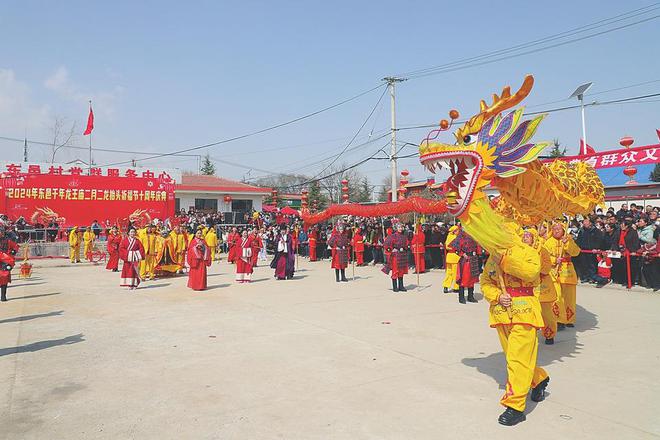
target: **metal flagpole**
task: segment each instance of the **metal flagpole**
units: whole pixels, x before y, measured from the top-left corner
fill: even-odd
[[[88,171],[88,175],[92,176],[91,175],[92,159],[92,133],[90,130],[89,137],[89,156]],[[89,100],[90,113],[92,110],[92,102],[93,101]]]
[[[419,263],[415,253],[415,248],[413,248],[413,259],[414,259],[417,276],[417,288],[419,291],[420,285],[420,277],[419,272],[420,274]],[[417,226],[417,214],[415,211],[414,216],[414,227],[416,230]],[[415,231],[414,233],[413,240],[415,239],[415,236],[417,232]],[[422,257],[423,259],[423,254]]]

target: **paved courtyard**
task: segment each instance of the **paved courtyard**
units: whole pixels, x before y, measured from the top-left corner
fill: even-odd
[[[188,291],[185,277],[155,280],[133,293],[118,288],[119,275],[89,265],[58,267],[44,262],[30,281],[16,280],[9,290],[10,302],[0,304],[0,439],[442,439],[629,439],[660,438],[660,312],[660,294],[578,287],[577,327],[560,333],[554,346],[540,345],[540,362],[552,376],[547,400],[528,406],[527,421],[510,429],[498,425],[496,420],[502,409],[498,403],[505,377],[505,366],[495,331],[487,327],[487,304],[459,305],[455,295],[441,294],[442,270],[423,274],[417,290],[415,274],[406,277],[409,293],[393,294],[388,278],[375,267],[356,268],[356,281],[337,285],[327,262],[309,263],[304,260],[293,281],[275,281],[268,266],[257,268],[252,285],[234,285],[232,268],[224,262],[211,268],[208,292]]]

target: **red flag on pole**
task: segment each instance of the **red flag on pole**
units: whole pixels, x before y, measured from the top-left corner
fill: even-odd
[[[85,132],[84,131],[83,135],[89,135],[91,134],[93,129],[94,129],[94,116],[93,111],[91,105],[90,106],[88,118],[87,125]]]
[[[660,139],[660,129],[656,129],[656,133],[659,139]]]
[[[580,155],[589,155],[594,154],[596,153],[594,149],[587,143],[586,146],[583,139],[580,139]]]

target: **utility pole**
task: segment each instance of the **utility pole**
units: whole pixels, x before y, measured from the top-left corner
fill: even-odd
[[[397,161],[396,154],[396,122],[395,99],[395,85],[397,82],[401,82],[405,80],[404,78],[392,77],[384,77],[383,81],[387,82],[390,91],[391,105],[391,149],[390,153],[391,171],[391,199],[393,202],[397,201]]]

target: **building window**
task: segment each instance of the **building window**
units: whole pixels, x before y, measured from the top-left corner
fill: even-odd
[[[200,211],[211,212],[217,212],[218,199],[199,199],[195,198],[195,209]]]
[[[252,212],[253,202],[252,200],[232,200],[232,211],[235,212]]]

